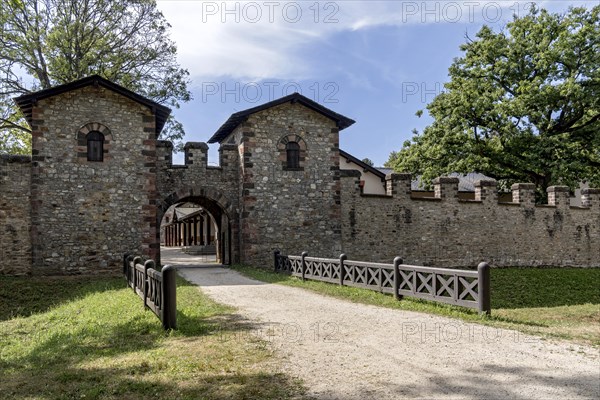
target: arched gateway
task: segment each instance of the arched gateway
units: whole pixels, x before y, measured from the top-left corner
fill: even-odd
[[[166,196],[163,201],[159,203],[157,217],[160,226],[159,239],[165,246],[197,246],[214,248],[217,262],[224,264],[232,264],[236,259],[239,263],[239,255],[237,251],[237,244],[232,244],[234,228],[237,233],[237,219],[236,210],[231,201],[217,189],[184,187]],[[181,204],[194,204],[197,208],[180,220],[168,220],[164,214],[173,207]],[[177,213],[172,214],[177,218]]]
[[[160,232],[162,216],[171,205],[191,201],[209,213],[218,234],[210,239],[216,241],[219,260],[227,264],[240,262],[269,265],[274,247],[296,252],[308,247],[321,254],[332,254],[341,250],[338,132],[354,122],[298,94],[293,94],[258,107],[233,114],[211,138],[210,143],[219,142],[219,167],[207,166],[207,143],[187,143],[184,148],[185,165],[172,165],[173,144],[157,139],[170,113],[169,109],[98,76],[91,76],[75,82],[30,94],[15,99],[31,127],[33,154],[31,160],[10,159],[6,166],[24,174],[14,192],[23,195],[12,199],[12,187],[3,194],[12,209],[31,217],[11,235],[11,247],[3,246],[4,256],[15,261],[13,271],[38,274],[98,273],[118,269],[123,252],[136,252],[154,260],[160,257]],[[290,150],[281,144],[297,143],[293,150],[294,161],[290,164]],[[197,239],[197,228],[188,227],[195,234],[183,238]]]

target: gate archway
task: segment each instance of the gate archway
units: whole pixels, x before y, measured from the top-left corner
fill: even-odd
[[[194,214],[190,212],[190,216],[184,224],[180,224],[179,230],[171,230],[169,239],[171,244],[176,240],[181,247],[199,245],[197,243],[214,244],[216,253],[216,262],[228,265],[239,261],[239,248],[237,234],[238,230],[237,223],[237,213],[232,203],[219,191],[212,189],[196,189],[189,187],[185,187],[169,194],[159,203],[157,216],[158,220],[157,238],[159,243],[167,241],[166,237],[161,238],[161,234],[166,235],[165,231],[161,226],[165,214],[171,206],[190,204],[198,206],[196,223],[194,227]],[[205,225],[200,238],[198,221],[202,215],[206,216],[211,225]]]

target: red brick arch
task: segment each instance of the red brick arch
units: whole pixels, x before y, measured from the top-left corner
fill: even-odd
[[[290,142],[295,142],[299,144],[300,150],[300,159],[299,163],[300,169],[304,169],[307,152],[307,145],[305,140],[300,136],[296,134],[287,134],[280,138],[278,142],[277,147],[279,154],[279,160],[281,163],[283,169],[287,169],[287,160],[286,145]]]
[[[189,201],[197,204],[204,208],[215,220],[219,233],[227,235],[226,246],[220,241],[221,247],[216,251],[220,254],[222,262],[225,258],[228,263],[239,262],[239,246],[237,238],[238,228],[238,220],[237,211],[232,202],[223,193],[216,189],[210,188],[196,188],[189,186],[184,186],[172,192],[158,201],[157,214],[157,241],[160,241],[160,228],[163,217],[169,207],[178,203]],[[227,217],[222,220],[222,216]]]
[[[96,122],[89,122],[81,127],[77,132],[76,136],[77,142],[77,147],[76,149],[78,162],[87,162],[87,136],[90,132],[95,131],[102,133],[104,136],[104,161],[108,161],[111,157],[110,153],[111,145],[113,141],[113,136],[111,130],[103,124]]]

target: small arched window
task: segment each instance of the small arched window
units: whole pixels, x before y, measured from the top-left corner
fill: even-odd
[[[280,138],[280,139],[277,145],[277,152],[278,156],[277,159],[281,164],[283,171],[303,171],[304,169],[307,157],[307,147],[306,143],[302,137],[294,133],[290,133]]]
[[[287,168],[296,169],[300,167],[300,145],[296,142],[291,141],[286,144],[287,166]]]
[[[105,137],[101,132],[97,131],[92,131],[87,134],[87,161],[96,161],[103,162],[104,144]]]

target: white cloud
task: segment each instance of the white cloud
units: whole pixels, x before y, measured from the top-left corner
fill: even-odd
[[[180,63],[191,71],[193,79],[203,81],[224,77],[248,81],[264,79],[318,79],[319,73],[315,60],[318,45],[325,42],[334,35],[346,31],[366,30],[382,26],[404,26],[418,24],[458,23],[480,25],[485,23],[502,25],[511,20],[513,13],[525,14],[531,2],[523,1],[326,1],[319,2],[307,1],[175,1],[158,0],[158,6],[172,26],[172,38],[177,44]],[[555,11],[565,10],[573,2],[563,1],[537,2]]]
[[[256,15],[244,10],[243,6],[250,2],[219,2],[159,1],[158,6],[172,26],[171,37],[177,43],[180,62],[189,69],[193,76],[205,79],[224,76],[239,79],[253,80],[267,78],[291,78],[300,79],[310,75],[310,61],[302,58],[302,48],[319,40],[320,26],[316,24],[311,25],[308,16],[302,16],[296,23],[294,14],[288,10],[286,15],[276,8],[268,15],[269,9],[261,6],[262,17],[256,20]]]

